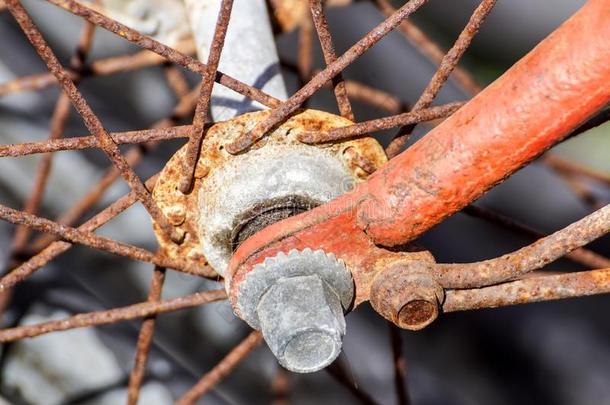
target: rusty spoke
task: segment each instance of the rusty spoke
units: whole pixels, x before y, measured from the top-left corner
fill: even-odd
[[[85,19],[90,22],[118,35],[127,40],[136,44],[141,47],[157,53],[170,61],[202,75],[205,75],[207,65],[199,61],[138,32],[75,1],[71,0],[46,0],[49,2]],[[218,70],[215,80],[224,86],[258,102],[270,107],[274,107],[279,104],[279,100],[269,95],[261,90],[248,85],[223,73]]]
[[[187,264],[182,261],[170,259],[153,253],[144,249],[104,237],[98,236],[93,233],[59,224],[59,223],[8,207],[0,204],[0,219],[19,225],[24,225],[41,232],[45,232],[54,234],[70,242],[84,245],[92,248],[127,257],[136,260],[148,262],[161,266],[166,267],[194,274],[199,272],[190,268]],[[0,289],[6,288],[2,285]]]
[[[437,65],[442,63],[445,53],[440,46],[424,33],[419,27],[409,20],[405,20],[397,27],[403,35],[424,55]],[[452,76],[458,84],[472,96],[478,94],[482,89],[470,73],[459,66],[455,66],[453,71]],[[397,10],[388,0],[374,0],[375,4],[386,18]]]
[[[41,58],[60,83],[64,91],[83,120],[89,131],[97,137],[101,148],[121,173],[123,177],[134,191],[153,219],[170,236],[173,229],[150,195],[143,183],[122,155],[117,145],[103,127],[99,119],[94,113],[71,79],[67,74],[33,22],[18,0],[7,0],[7,7]]]
[[[272,399],[271,401],[272,405],[287,405],[291,402],[289,402],[291,386],[290,381],[290,375],[288,371],[282,367],[278,365],[276,372],[272,380],[271,387]]]
[[[610,293],[610,269],[596,270],[529,278],[477,289],[451,290],[446,291],[443,312],[451,312],[487,308],[492,308],[512,305],[579,297],[606,293]]]
[[[407,124],[429,121],[449,116],[459,109],[465,102],[456,102],[426,109],[414,110],[414,111],[393,116],[367,121],[330,130],[325,132],[307,132],[300,134],[299,140],[305,143],[315,144],[318,143],[331,142],[348,139],[360,136],[366,136],[371,132],[392,128]]]
[[[365,405],[376,405],[377,403],[369,393],[363,390],[355,380],[353,375],[349,376],[347,371],[340,361],[336,361],[324,369],[336,380],[336,381],[349,390],[350,393],[361,403]]]
[[[253,331],[241,342],[236,346],[215,366],[208,372],[188,391],[178,400],[176,401],[176,405],[188,405],[193,404],[215,386],[224,378],[253,350],[261,344],[262,340],[262,334],[258,331]]]
[[[161,64],[167,62],[167,59],[153,52],[147,50],[143,50],[132,55],[115,56],[94,61],[89,64],[86,64],[77,72],[67,68],[66,73],[74,80],[84,79],[93,76],[106,76],[118,73],[132,71]],[[47,72],[21,77],[4,83],[0,83],[0,97],[19,92],[28,91],[41,90],[59,83],[52,73]],[[189,47],[178,45],[177,49],[182,49],[185,53],[190,54],[194,52],[193,46],[189,43]]]
[[[58,222],[65,225],[71,225],[76,223],[101,197],[107,188],[111,186],[121,175],[116,168],[111,168],[102,178],[100,182],[96,185],[68,211],[59,218]],[[174,124],[176,120],[191,114],[195,107],[197,93],[199,89],[195,89],[181,99],[174,109],[170,117],[162,120],[153,125],[153,129],[162,129],[170,125]],[[129,150],[126,154],[126,159],[131,166],[135,165],[141,161],[147,151],[155,147],[155,143],[149,143],[143,148],[137,147]],[[53,235],[42,235],[32,243],[34,253],[38,251],[54,240]]]
[[[114,309],[79,314],[60,320],[54,320],[38,324],[23,326],[0,330],[0,342],[4,343],[54,332],[106,324],[146,317],[193,307],[207,303],[226,299],[225,290],[219,289],[201,292],[177,298],[158,302],[145,302]]]
[[[410,402],[406,382],[406,360],[402,348],[401,330],[397,326],[390,322],[388,322],[394,369],[394,377],[396,396],[398,405],[408,405]]]
[[[0,145],[0,157],[14,157],[25,156],[36,154],[63,151],[73,151],[101,147],[98,138],[94,135],[78,136],[69,138],[51,139],[44,141],[20,143],[14,144]],[[181,126],[164,128],[153,128],[153,129],[108,133],[116,144],[143,143],[170,140],[180,138],[188,138],[193,129],[192,125],[185,125]]]
[[[222,0],[211,47],[207,62],[206,71],[203,77],[199,99],[197,103],[193,124],[194,130],[189,139],[187,146],[182,176],[179,185],[180,192],[187,194],[191,188],[203,138],[205,133],[204,128],[211,99],[211,95],[221,55],[233,5],[233,0]]]
[[[33,189],[25,204],[24,211],[33,214],[37,213],[42,203],[43,196],[51,169],[54,154],[45,154],[39,163],[35,177]],[[62,137],[71,111],[70,101],[66,94],[61,92],[56,103],[51,120],[50,128],[49,141],[57,140]],[[74,70],[78,70],[82,68],[91,46],[95,29],[94,25],[86,23],[75,51],[70,60],[70,68]],[[20,253],[26,244],[30,234],[30,229],[23,226],[18,226],[15,232],[13,243],[13,253]]]
[[[130,374],[128,385],[128,394],[127,405],[137,405],[141,387],[144,377],[149,353],[153,338],[156,320],[156,314],[152,314],[144,319],[140,328],[135,356],[134,365]],[[165,278],[165,268],[155,267],[153,273],[147,301],[149,303],[160,303],[162,291]]]
[[[413,107],[414,111],[429,107],[438,93],[449,77],[451,73],[455,68],[461,57],[468,48],[475,35],[476,35],[485,19],[491,11],[497,0],[483,0],[474,12],[452,47],[444,56],[437,70],[417,101]],[[414,125],[410,124],[401,128],[395,138],[386,149],[387,156],[392,158],[401,152],[413,131]]]
[[[326,64],[328,65],[336,61],[337,58],[330,31],[321,0],[309,0],[311,12]],[[345,86],[341,71],[332,79],[333,89],[341,115],[349,120],[354,121],[354,116]]]
[[[448,288],[470,288],[484,286],[498,283],[515,278],[523,274],[540,268],[560,258],[566,254],[610,232],[610,204],[603,208],[566,227],[527,246],[516,251],[496,258],[474,263],[458,264],[439,264],[435,266],[437,278],[442,286]]]
[[[462,212],[472,217],[479,218],[504,228],[510,230],[538,239],[548,236],[548,235],[516,220],[491,209],[477,205],[469,205],[462,210]],[[580,247],[566,254],[565,258],[569,259],[574,262],[585,266],[591,269],[605,268],[610,266],[610,259],[588,249]]]
[[[285,119],[307,99],[334,77],[341,72],[371,47],[383,38],[402,21],[424,4],[427,0],[410,0],[387,19],[372,30],[364,37],[313,78],[304,86],[286,101],[273,109],[270,115],[251,130],[245,133],[232,143],[226,146],[229,153],[238,153],[246,149],[253,144],[276,125]]]

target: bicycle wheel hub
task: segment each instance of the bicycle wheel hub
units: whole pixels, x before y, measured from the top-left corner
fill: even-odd
[[[182,194],[178,188],[185,148],[180,149],[172,158],[161,173],[153,193],[154,199],[182,239],[179,243],[173,242],[155,223],[155,231],[164,253],[170,257],[185,258],[202,266],[208,263],[220,276],[226,276],[227,291],[232,280],[225,272],[232,254],[242,242],[270,224],[306,211],[351,190],[355,185],[367,178],[371,168],[375,169],[386,161],[383,149],[373,138],[365,138],[316,146],[306,145],[298,141],[299,134],[308,131],[323,131],[351,124],[348,119],[315,110],[304,110],[294,115],[244,153],[232,156],[224,147],[269,115],[267,111],[251,113],[214,125],[207,131],[196,170],[193,188],[189,194]],[[345,266],[321,252],[293,253],[275,260],[281,265],[254,272],[240,283],[240,294],[234,305],[237,314],[257,329],[262,329],[264,337],[282,365],[294,371],[303,372],[315,371],[328,364],[339,354],[342,336],[345,332],[343,313],[350,305],[353,293],[353,281]]]

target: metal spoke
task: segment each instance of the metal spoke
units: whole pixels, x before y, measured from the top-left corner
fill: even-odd
[[[311,12],[323,53],[326,64],[328,65],[336,61],[336,54],[328,24],[323,8],[322,0],[309,0]],[[354,115],[347,94],[342,74],[338,73],[332,80],[333,90],[336,98],[340,113],[344,117],[353,121]]]
[[[448,79],[451,73],[457,65],[461,57],[468,48],[472,40],[479,30],[485,19],[491,11],[497,0],[483,0],[472,15],[469,21],[450,50],[444,56],[437,70],[419,98],[413,107],[414,111],[429,107],[441,88]],[[413,123],[400,129],[395,137],[386,150],[386,152],[390,158],[395,156],[401,152],[409,138],[414,127]]]
[[[168,60],[202,75],[206,73],[206,64],[199,61],[138,32],[75,1],[71,0],[46,0],[92,23],[118,35],[127,40],[136,44],[141,47],[152,51],[164,57]],[[279,104],[279,100],[267,94],[261,90],[257,89],[218,71],[215,80],[226,87],[269,107],[274,107]]]
[[[199,99],[197,103],[193,124],[194,130],[189,139],[186,151],[182,177],[179,184],[179,190],[184,194],[188,193],[191,188],[203,138],[205,133],[204,128],[211,99],[211,95],[221,55],[233,5],[233,0],[222,0],[211,47],[207,62],[206,72],[203,76]]]
[[[454,264],[438,264],[434,267],[437,272],[436,276],[442,286],[448,288],[470,288],[484,286],[498,283],[515,278],[523,274],[543,267],[577,248],[581,247],[610,232],[610,204],[603,208],[566,227],[523,248],[496,258],[474,263]]]
[[[387,322],[389,329],[390,341],[392,352],[394,371],[394,378],[397,401],[398,405],[407,405],[410,403],[406,381],[406,360],[403,353],[402,346],[401,330],[397,326],[390,322]]]
[[[78,136],[69,138],[55,139],[51,139],[44,141],[20,143],[14,144],[0,145],[0,157],[12,157],[27,156],[35,154],[63,151],[73,151],[94,148],[99,148],[98,138],[94,135]],[[108,133],[116,144],[143,143],[169,140],[181,138],[188,138],[193,130],[193,125],[185,125],[181,126],[164,128],[155,128],[151,129]]]
[[[562,299],[587,296],[597,294],[610,293],[610,269],[596,270],[539,277],[528,278],[492,286],[475,289],[457,290],[446,290],[443,312],[449,312],[499,307],[520,304]]]
[[[134,260],[138,260],[152,263],[159,266],[167,267],[184,272],[195,274],[200,274],[199,269],[194,269],[183,260],[176,260],[157,255],[144,249],[93,234],[93,233],[66,226],[50,220],[29,214],[0,204],[0,219],[16,224],[27,226],[38,231],[52,233],[70,242],[84,245],[93,248],[128,257]]]
[[[172,227],[151,197],[143,183],[122,155],[118,147],[103,127],[99,119],[93,112],[90,107],[76,87],[74,83],[61,66],[57,58],[44,39],[23,7],[18,0],[7,0],[6,2],[9,10],[20,26],[28,39],[47,66],[50,72],[54,74],[84,122],[89,131],[97,137],[101,148],[121,173],[123,177],[134,191],[151,216],[168,235],[172,234]]]
[[[176,405],[189,405],[193,404],[215,386],[224,378],[253,350],[260,345],[263,339],[260,331],[253,331],[241,342],[236,346],[215,366],[208,372],[190,389],[182,397],[176,401]]]
[[[516,220],[491,209],[477,205],[468,205],[461,212],[473,217],[482,219],[486,221],[502,227],[509,230],[515,231],[534,238],[539,239],[548,236],[548,235]],[[588,249],[580,247],[566,254],[565,258],[589,268],[594,269],[610,267],[610,259]]]
[[[153,338],[156,320],[156,314],[153,314],[143,320],[139,333],[134,364],[129,379],[128,386],[127,405],[137,405],[141,387],[144,376],[149,353]],[[155,267],[153,273],[148,295],[147,302],[152,303],[159,303],[161,298],[162,291],[165,278],[165,268]]]
[[[334,62],[329,65],[286,101],[274,108],[268,118],[258,124],[251,130],[245,133],[232,143],[225,148],[231,153],[238,153],[246,149],[253,144],[271,129],[299,107],[302,103],[353,62],[365,52],[383,38],[402,21],[424,4],[427,0],[411,0],[383,22],[373,29],[369,33],[350,48]]]
[[[38,165],[37,171],[35,175],[34,186],[32,191],[24,206],[24,211],[33,214],[38,213],[51,169],[54,154],[46,154],[42,158]],[[56,103],[51,120],[50,128],[49,141],[53,141],[62,137],[71,111],[70,101],[67,95],[63,92],[61,92]],[[92,24],[87,23],[84,28],[76,50],[70,60],[70,68],[77,71],[82,68],[92,43],[95,28]],[[26,227],[18,226],[15,232],[13,243],[13,253],[20,253],[26,244],[30,234],[30,229]]]
[[[48,333],[93,326],[102,325],[151,316],[197,306],[207,303],[226,299],[226,291],[218,289],[193,294],[160,302],[145,302],[108,310],[78,314],[62,320],[54,320],[42,323],[0,330],[0,342],[4,343],[26,338],[38,336]]]
[[[436,64],[441,65],[445,53],[438,45],[410,20],[405,20],[397,27],[409,41],[423,54]],[[452,76],[458,84],[472,96],[480,92],[482,89],[470,73],[459,66],[455,66],[453,71]],[[373,0],[386,18],[393,13],[397,9],[387,0]]]
[[[372,132],[396,127],[410,123],[416,123],[433,120],[449,116],[459,109],[465,102],[457,102],[427,109],[415,110],[410,112],[397,115],[363,122],[334,129],[324,132],[305,132],[299,135],[299,141],[311,144],[338,141],[352,138],[360,136],[365,136]]]

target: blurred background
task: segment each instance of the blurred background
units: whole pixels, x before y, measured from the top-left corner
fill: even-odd
[[[400,332],[407,365],[407,382],[412,404],[610,404],[610,295],[444,315],[422,332]],[[126,380],[132,365],[140,321],[52,334],[0,347],[0,403],[29,404],[114,404],[124,402]],[[128,305],[146,299],[152,266],[82,247],[74,247],[18,286],[2,320],[4,326],[39,322],[76,313]],[[216,303],[159,317],[141,404],[168,404],[189,388],[250,332],[244,323],[233,316],[228,303]],[[585,1],[499,0],[461,62],[473,74],[482,86],[491,82],[578,9]],[[177,100],[166,84],[164,66],[154,66],[140,70],[84,79],[79,87],[109,132],[146,128],[170,114]],[[479,200],[478,205],[492,208],[544,232],[552,232],[588,214],[593,208],[575,194],[566,182],[543,164],[535,163],[523,169]],[[272,382],[281,378],[289,384],[289,403],[358,403],[359,399],[327,371],[304,375],[282,373],[267,348],[263,344],[204,399],[207,404],[261,404],[273,401]],[[380,404],[395,404],[394,376],[388,324],[365,304],[349,315],[341,362],[350,381]],[[414,104],[436,67],[398,32],[393,32],[346,70],[343,76],[394,94],[405,104]],[[417,241],[442,262],[469,262],[497,256],[533,242],[530,238],[458,213]],[[56,219],[96,184],[110,166],[102,151],[57,152],[39,215]],[[0,98],[0,143],[5,144],[46,139],[59,87],[51,86],[41,91],[10,94]],[[45,67],[8,12],[0,13],[0,84],[18,77],[44,72]],[[448,50],[479,2],[468,0],[431,0],[411,20]],[[22,1],[63,63],[67,65],[83,26],[83,21],[41,0]],[[338,54],[343,52],[384,18],[372,2],[358,1],[326,10]],[[610,176],[610,125],[604,125],[567,141],[551,151]],[[21,209],[31,190],[40,155],[0,159],[0,203]],[[97,233],[155,251],[156,243],[147,213],[137,204],[100,229]],[[292,67],[298,63],[299,30],[277,34],[276,41],[288,95],[298,90],[299,78]],[[97,29],[88,61],[139,51],[136,47],[102,29]],[[162,297],[169,298],[218,287],[216,283],[169,271]],[[157,172],[184,141],[170,141],[148,153],[136,169],[143,179]],[[5,270],[9,267],[13,225],[2,223],[0,227],[0,258]],[[468,99],[468,95],[450,79],[436,99],[435,104]],[[309,107],[334,112],[338,111],[331,91],[324,88],[308,102]],[[120,180],[110,187],[88,217],[129,191]],[[388,112],[363,103],[353,102],[357,121],[386,116]],[[74,136],[88,133],[77,114],[73,110],[64,136]],[[610,203],[610,188],[594,183],[589,185],[598,204]],[[591,249],[610,256],[610,237],[593,242]],[[555,270],[581,270],[573,263],[564,260],[548,267]],[[315,37],[313,67],[325,66]],[[412,143],[430,128],[418,125]],[[387,144],[391,131],[378,134],[381,143]],[[192,87],[199,78],[183,70]]]

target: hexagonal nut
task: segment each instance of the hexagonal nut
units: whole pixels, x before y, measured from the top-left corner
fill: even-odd
[[[435,320],[439,313],[439,307],[444,298],[444,290],[436,281],[428,269],[429,263],[416,261],[407,263],[398,263],[379,272],[375,277],[371,286],[370,303],[378,313],[401,328],[412,330],[420,330],[427,326]]]
[[[340,299],[334,290],[317,275],[284,278],[277,280],[262,297],[258,305],[257,310],[264,338],[281,365],[294,372],[305,373],[320,370],[334,361],[341,351],[342,337],[345,333],[346,326]]]

